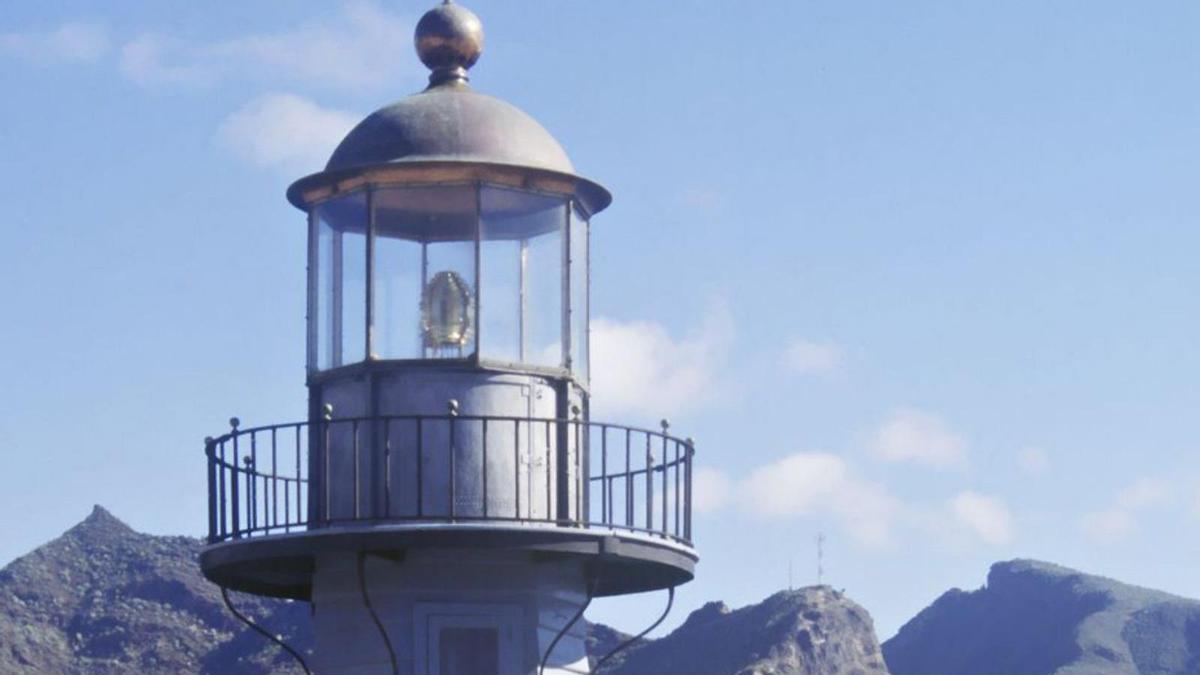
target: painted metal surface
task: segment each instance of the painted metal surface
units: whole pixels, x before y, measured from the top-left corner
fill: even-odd
[[[312,602],[316,652],[313,667],[317,672],[334,674],[391,672],[389,653],[363,601],[364,589],[394,651],[399,672],[404,675],[468,675],[446,667],[452,665],[440,643],[457,628],[495,629],[492,658],[486,661],[497,666],[496,675],[527,675],[534,672],[548,644],[585,601],[585,581],[579,564],[541,560],[519,553],[482,555],[443,550],[426,550],[398,560],[368,555],[359,568],[356,552],[334,553],[318,557]],[[581,626],[572,629],[554,648],[545,675],[564,675],[588,672],[583,630]]]

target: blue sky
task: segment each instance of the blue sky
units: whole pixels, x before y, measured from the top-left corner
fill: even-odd
[[[665,414],[700,447],[699,577],[682,591],[675,621],[707,599],[750,603],[786,585],[791,561],[797,585],[815,580],[815,534],[827,534],[826,579],[871,609],[883,639],[945,588],[980,586],[990,561],[1036,557],[1200,598],[1199,359],[1196,352],[1200,191],[1200,5],[1190,2],[795,2],[639,4],[475,1],[489,37],[472,83],[533,113],[564,144],[582,173],[612,188],[617,201],[594,222],[594,360],[597,417],[649,423]],[[201,440],[234,413],[250,424],[298,419],[304,412],[304,224],[282,195],[290,180],[318,168],[350,123],[424,84],[409,38],[423,2],[271,3],[17,3],[0,18],[0,199],[3,203],[0,441],[7,464],[0,477],[5,523],[0,560],[10,560],[75,523],[97,502],[147,532],[201,534],[205,495]],[[632,630],[654,618],[661,597],[598,602],[590,616]]]

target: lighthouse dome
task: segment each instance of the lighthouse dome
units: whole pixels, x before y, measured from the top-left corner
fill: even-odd
[[[366,118],[349,133],[333,153],[326,167],[329,172],[384,164],[443,161],[503,164],[574,174],[574,168],[565,151],[552,135],[530,116],[507,102],[472,90],[463,82],[450,80],[380,109]]]

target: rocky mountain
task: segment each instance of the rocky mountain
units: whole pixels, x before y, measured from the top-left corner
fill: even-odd
[[[994,564],[984,587],[971,593],[955,589],[944,594],[901,628],[897,635],[882,645],[886,660],[894,675],[1127,675],[1200,675],[1200,603],[1042,562],[1019,560]]]
[[[294,672],[288,657],[230,616],[216,587],[201,577],[196,560],[202,542],[187,537],[163,537],[139,534],[98,506],[90,516],[58,538],[0,570],[0,673],[108,674],[124,673],[253,673]],[[311,649],[306,604],[264,600],[239,594],[234,598],[240,610],[257,618],[301,649]]]
[[[827,585],[777,593],[759,604],[732,610],[720,602],[710,603],[692,613],[680,627],[667,636],[635,646],[605,666],[602,675],[662,675],[666,674],[715,675],[884,675],[888,672],[867,611]]]
[[[299,672],[289,656],[237,621],[226,611],[218,589],[201,577],[196,560],[203,542],[188,537],[162,537],[138,533],[98,506],[90,516],[58,538],[0,570],[0,673],[87,674],[176,673],[267,674]],[[760,604],[733,610],[714,602],[693,613],[681,627],[662,639],[639,642],[605,666],[604,675],[873,675],[886,673],[868,613],[836,591],[823,586],[775,594]],[[234,594],[236,606],[305,654],[313,648],[307,605]],[[630,636],[603,625],[589,626],[588,649],[594,655],[604,655]]]

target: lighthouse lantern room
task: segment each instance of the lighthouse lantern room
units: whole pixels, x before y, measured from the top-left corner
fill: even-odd
[[[245,428],[235,417],[228,432],[207,439],[210,534],[200,562],[207,577],[226,589],[311,602],[316,644],[314,654],[299,654],[265,627],[257,626],[313,672],[424,675],[532,675],[592,672],[584,646],[583,610],[597,597],[670,589],[691,580],[697,556],[691,542],[693,442],[672,436],[667,423],[646,429],[591,420],[589,401],[589,243],[591,219],[611,203],[605,188],[577,175],[563,148],[541,125],[512,105],[472,90],[466,74],[482,53],[484,32],[476,15],[449,1],[427,12],[416,27],[416,51],[431,71],[428,89],[372,113],[345,137],[323,170],[293,183],[287,198],[308,215],[308,416],[301,422]]]

